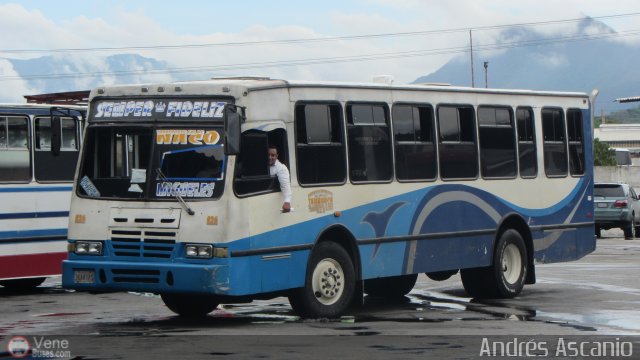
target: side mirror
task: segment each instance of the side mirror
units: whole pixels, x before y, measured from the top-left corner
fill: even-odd
[[[226,155],[236,155],[240,153],[241,137],[241,126],[243,118],[238,111],[238,107],[231,105],[227,105],[224,109],[224,113],[223,117],[224,123],[224,150]]]
[[[56,156],[60,155],[61,143],[62,139],[61,138],[62,131],[61,126],[61,121],[60,117],[51,117],[51,153]]]

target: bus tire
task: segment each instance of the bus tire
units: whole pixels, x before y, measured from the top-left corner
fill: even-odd
[[[352,260],[344,248],[336,243],[325,241],[317,244],[311,254],[305,278],[305,287],[294,289],[289,293],[289,301],[294,311],[303,318],[338,318],[350,306],[355,290],[355,272]]]
[[[426,276],[430,279],[436,281],[443,281],[447,280],[453,276],[453,275],[457,274],[459,270],[454,270],[442,271],[425,273]]]
[[[173,312],[182,317],[195,318],[204,317],[216,308],[219,304],[213,297],[206,295],[180,294],[167,293],[162,293],[161,297],[165,305]]]
[[[389,298],[399,298],[404,296],[412,290],[417,280],[418,274],[411,274],[409,275],[405,275],[389,277],[385,277],[366,280],[364,282],[364,291],[367,295],[371,296]]]
[[[526,247],[524,241],[520,233],[513,229],[509,229],[502,233],[497,242],[492,266],[483,268],[461,269],[461,276],[462,282],[467,294],[475,298],[512,298],[518,295],[524,286],[528,269]]]
[[[8,289],[18,291],[23,291],[32,290],[43,283],[46,279],[44,276],[39,278],[14,279],[8,280],[4,280],[0,281],[0,285]]]

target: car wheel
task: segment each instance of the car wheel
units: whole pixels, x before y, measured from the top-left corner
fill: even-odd
[[[626,239],[634,239],[636,235],[635,218],[634,220],[635,215],[633,213],[631,219],[631,220],[623,230],[624,231],[624,235]]]
[[[595,232],[595,234],[597,238],[601,238],[602,234],[601,236],[602,229],[598,227],[596,227]]]
[[[32,290],[43,283],[47,279],[44,277],[39,278],[34,278],[18,279],[6,280],[0,281],[0,285],[8,289],[19,291],[25,291]]]

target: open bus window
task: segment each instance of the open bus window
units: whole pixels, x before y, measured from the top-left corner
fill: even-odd
[[[28,144],[28,119],[23,117],[0,117],[0,181],[5,182],[27,182],[31,180],[31,163]]]
[[[238,196],[242,196],[280,191],[280,187],[276,177],[270,175],[269,171],[268,150],[270,145],[276,146],[279,156],[279,160],[288,167],[286,140],[286,132],[282,129],[277,129],[267,132],[256,130],[250,130],[243,132],[241,143],[241,151],[237,159],[234,180],[234,190]]]

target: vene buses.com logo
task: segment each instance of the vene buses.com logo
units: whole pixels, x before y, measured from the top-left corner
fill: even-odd
[[[15,358],[22,358],[26,357],[29,353],[30,349],[30,345],[28,340],[24,337],[20,336],[15,336],[11,338],[7,344],[7,350],[10,355]]]

